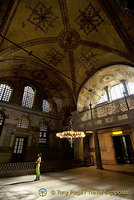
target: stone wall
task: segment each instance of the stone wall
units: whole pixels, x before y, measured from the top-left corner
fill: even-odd
[[[33,161],[37,158],[37,154],[40,150],[43,154],[43,160],[52,159],[53,159],[54,156],[60,159],[61,157],[64,158],[64,154],[62,150],[61,152],[62,141],[56,137],[56,131],[62,129],[62,118],[58,116],[42,112],[33,111],[33,110],[9,104],[3,103],[1,103],[0,108],[5,114],[6,117],[0,138],[0,162],[11,162],[14,148],[15,142],[16,137],[26,137],[27,139],[27,143],[25,151],[25,161]],[[39,145],[40,124],[42,120],[47,124],[48,128],[48,143]],[[23,116],[27,117],[29,123],[28,128],[18,128],[17,126],[19,119],[22,115]]]
[[[127,100],[128,100],[129,110],[128,110],[126,105],[124,99],[117,100],[111,103],[105,103],[101,105],[96,106],[93,110],[93,123],[94,129],[97,129],[98,133],[102,162],[102,164],[115,164],[117,163],[116,158],[113,140],[112,136],[113,138],[112,132],[115,131],[122,130],[124,135],[125,134],[129,134],[131,139],[132,144],[134,150],[134,117],[133,119],[134,113],[134,95],[130,96],[129,96]],[[78,130],[85,131],[86,134],[90,134],[88,132],[92,130],[91,116],[91,112],[90,110],[86,110],[86,111],[78,113],[77,112],[73,112],[73,128],[74,130]],[[90,153],[94,158],[95,163],[95,150],[93,134],[90,133],[91,137],[90,144]],[[78,152],[83,150],[81,146],[77,147],[79,148]]]

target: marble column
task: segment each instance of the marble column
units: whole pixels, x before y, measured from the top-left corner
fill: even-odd
[[[103,169],[102,164],[101,156],[100,149],[99,140],[97,130],[95,130],[94,125],[93,115],[92,110],[92,105],[90,102],[91,116],[91,125],[94,137],[94,142],[95,150],[96,164],[96,168],[99,169]]]
[[[106,91],[108,102],[110,102],[110,100],[109,89],[107,85],[104,89]]]
[[[128,94],[129,96],[128,91],[126,84],[126,81],[124,80],[119,81],[123,84],[125,93],[128,97]]]

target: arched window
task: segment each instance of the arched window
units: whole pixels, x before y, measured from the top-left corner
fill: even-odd
[[[19,119],[17,127],[22,128],[28,128],[28,121],[27,117],[23,117],[25,116],[21,117],[19,118],[21,119]]]
[[[3,125],[4,125],[5,117],[4,113],[1,111],[0,112],[0,134],[1,136]]]
[[[101,97],[98,102],[97,104],[98,104],[108,101],[107,93],[105,92]]]
[[[46,144],[47,142],[47,130],[48,130],[47,126],[45,122],[41,122],[40,128],[40,132],[39,143],[42,144],[42,143]]]
[[[47,100],[46,102],[45,98],[42,103],[42,106],[43,112],[48,112],[49,114],[50,110],[50,106],[48,102]]]
[[[111,100],[113,100],[124,97],[123,91],[124,93],[124,87],[122,83],[119,84],[115,85],[111,88],[110,92],[111,94]]]
[[[0,84],[0,100],[2,100],[8,102],[9,102],[11,96],[12,90],[9,85],[4,84]]]
[[[27,107],[32,108],[34,99],[35,92],[32,87],[28,86],[25,86],[22,100],[22,106],[23,106]]]
[[[128,87],[128,91],[129,95],[134,94],[134,82],[128,82],[127,87]]]

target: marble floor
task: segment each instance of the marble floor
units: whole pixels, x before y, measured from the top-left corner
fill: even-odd
[[[41,181],[34,181],[35,177],[34,175],[21,176],[17,177],[1,178],[0,181],[0,200],[33,200],[47,199],[48,200],[108,200],[130,200],[134,199],[134,165],[124,165],[112,166],[104,165],[104,170],[99,170],[94,167],[96,166],[90,167],[84,167],[57,172],[52,172],[41,174]]]

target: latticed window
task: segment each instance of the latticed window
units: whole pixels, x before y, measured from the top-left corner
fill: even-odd
[[[32,108],[33,104],[34,98],[35,93],[32,87],[28,86],[25,86],[22,100],[22,106],[23,106],[27,107]]]
[[[16,138],[16,140],[14,150],[14,154],[21,154],[23,151],[24,138]]]
[[[42,108],[44,112],[50,112],[50,106],[48,102],[47,100],[46,102],[45,98],[42,103]]]
[[[18,122],[18,123],[17,127],[22,128],[28,128],[28,119],[25,117],[21,117]]]
[[[1,136],[2,129],[4,124],[5,116],[4,114],[0,112],[0,134]]]
[[[11,96],[12,90],[13,89],[9,88],[11,87],[5,84],[0,84],[0,100],[6,101],[9,102]]]
[[[98,102],[97,104],[98,104],[108,101],[108,98],[106,92],[101,96],[101,97]]]
[[[123,91],[124,93],[124,87],[122,83],[119,84],[114,86],[113,86],[110,91],[111,95],[111,99],[113,100],[124,97]]]
[[[129,95],[134,94],[134,82],[128,82],[127,87],[128,85],[128,91]]]
[[[40,126],[40,132],[39,143],[42,144],[40,143],[45,143],[46,145],[47,141],[47,128],[48,130],[46,123],[42,122]]]

